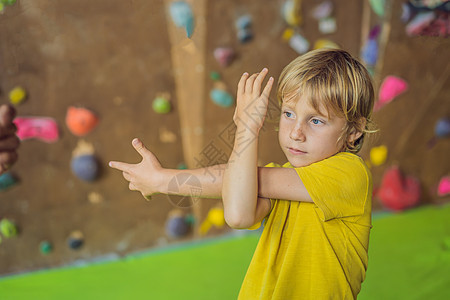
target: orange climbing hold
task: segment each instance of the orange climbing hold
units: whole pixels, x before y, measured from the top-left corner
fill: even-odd
[[[72,106],[68,108],[66,116],[66,124],[69,129],[74,135],[79,136],[84,136],[94,129],[98,122],[98,117],[91,111],[85,108],[78,108]]]

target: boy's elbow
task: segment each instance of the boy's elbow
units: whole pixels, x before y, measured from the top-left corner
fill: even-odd
[[[253,219],[248,217],[249,216],[244,216],[240,214],[234,213],[236,214],[230,213],[225,213],[224,218],[225,216],[225,220],[229,227],[233,228],[234,229],[246,229],[254,225],[253,223]]]

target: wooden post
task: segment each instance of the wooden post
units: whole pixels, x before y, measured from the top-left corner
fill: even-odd
[[[171,55],[173,67],[173,71],[176,87],[177,110],[179,114],[181,130],[181,137],[185,162],[189,168],[194,168],[198,167],[196,157],[198,160],[204,144],[204,138],[203,134],[204,130],[205,84],[205,53],[206,31],[206,0],[189,0],[185,2],[190,3],[194,16],[194,30],[191,38],[188,38],[186,32],[183,28],[176,27],[169,14],[170,5],[175,0],[165,0],[167,17],[166,17],[169,36],[171,44]],[[194,237],[199,237],[199,223],[202,217],[201,202],[199,199],[193,199],[193,213],[197,222],[194,224]]]

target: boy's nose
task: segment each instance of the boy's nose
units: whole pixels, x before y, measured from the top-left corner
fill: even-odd
[[[296,141],[299,141],[304,142],[305,140],[305,136],[301,127],[302,126],[297,125],[291,130],[290,134],[290,138]]]

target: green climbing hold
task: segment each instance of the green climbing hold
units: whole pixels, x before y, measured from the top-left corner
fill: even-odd
[[[14,5],[16,2],[16,0],[1,0],[1,3],[7,5]]]
[[[40,252],[45,255],[49,254],[52,250],[52,246],[50,242],[46,241],[42,241],[40,244]]]
[[[210,72],[210,78],[215,81],[217,81],[221,79],[221,77],[219,73],[215,71],[211,71],[213,72]]]
[[[153,101],[152,106],[153,110],[157,113],[161,114],[165,114],[169,112],[171,110],[171,106],[169,101],[165,98],[161,97],[156,97]]]
[[[0,221],[0,230],[3,235],[7,238],[10,238],[16,236],[18,232],[16,225],[11,221],[5,218]]]

